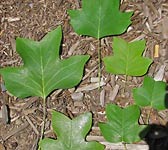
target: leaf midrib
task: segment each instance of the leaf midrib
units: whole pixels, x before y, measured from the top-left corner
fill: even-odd
[[[122,110],[122,128],[121,126],[122,130],[122,134],[121,132],[122,136],[122,141],[120,142],[124,142],[124,127],[123,129],[124,122],[124,118],[123,120],[124,114],[123,116],[124,110]]]
[[[127,50],[126,61],[126,66],[125,70],[126,68],[125,73],[127,77],[128,74],[128,67],[129,65],[128,64],[130,52],[130,49],[128,43],[127,44],[127,48],[128,52]]]
[[[100,38],[100,28],[101,20],[101,16],[102,12],[101,14],[102,8],[100,4],[99,10],[99,14],[98,25],[98,29],[97,33],[98,41]]]
[[[155,83],[153,83],[151,96],[151,102],[150,103],[152,108],[153,104],[154,100],[155,102],[154,95],[153,93],[155,92],[155,86],[156,88]]]
[[[42,92],[41,90],[42,94],[42,98],[45,99],[46,97],[45,93],[44,82],[45,82],[44,79],[44,66],[43,68],[44,61],[43,63],[42,49],[40,45],[40,60],[41,74],[41,80]]]

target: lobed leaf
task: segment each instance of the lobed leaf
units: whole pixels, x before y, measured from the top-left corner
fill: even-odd
[[[114,143],[118,142],[129,143],[136,142],[141,140],[139,134],[140,136],[141,131],[145,129],[146,126],[142,125],[141,126],[138,124],[138,120],[140,116],[140,111],[139,107],[135,105],[129,106],[128,107],[123,109],[116,105],[112,104],[108,104],[106,107],[106,113],[108,121],[105,123],[99,123],[99,126],[102,134],[107,141]]]
[[[28,39],[18,38],[16,40],[16,47],[17,51],[22,58],[24,65],[19,67],[9,67],[0,69],[0,73],[5,81],[5,85],[8,91],[12,94],[18,97],[24,98],[30,96],[39,96],[45,99],[53,90],[58,89],[62,89],[69,88],[73,87],[79,83],[82,78],[83,73],[83,69],[85,64],[89,58],[89,56],[85,55],[73,56],[67,59],[63,59],[63,60],[59,58],[59,53],[60,43],[62,38],[62,34],[61,27],[58,28],[50,32],[39,42],[33,41]]]
[[[160,110],[166,109],[166,98],[165,100],[166,94],[166,83],[162,81],[155,81],[153,78],[149,77],[145,77],[144,80],[142,87],[141,87],[134,89],[133,90],[133,96],[136,104],[142,107],[149,106],[155,108],[155,109]]]
[[[152,62],[152,60],[148,58],[143,58],[142,55],[143,52],[145,47],[145,40],[137,41],[129,43],[124,40],[120,38],[114,38],[113,45],[113,51],[114,55],[105,57],[103,59],[105,66],[106,71],[110,73],[117,74],[121,74],[133,76],[140,76],[144,75],[147,71],[149,67]]]
[[[120,2],[120,0],[82,0],[82,9],[78,10],[69,10],[68,12],[71,18],[70,22],[75,32],[81,35],[86,35],[94,37],[98,39],[109,35],[117,35],[122,33],[126,31],[127,28],[131,23],[130,17],[132,16],[133,12],[120,12],[119,8]]]
[[[92,123],[92,117],[91,113],[86,113],[81,115],[77,117],[72,120],[67,117],[59,112],[53,111],[52,114],[52,125],[53,129],[57,136],[57,140],[52,139],[48,138],[43,138],[45,139],[41,140],[39,144],[42,150],[49,150],[47,149],[54,150],[98,150],[103,150],[104,148],[104,146],[103,145],[99,143],[94,141],[90,142],[86,142],[85,139],[85,137],[89,131],[91,127]]]

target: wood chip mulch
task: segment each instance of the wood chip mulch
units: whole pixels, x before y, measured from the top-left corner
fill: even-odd
[[[85,68],[85,72],[84,77],[80,85],[75,88],[64,90],[58,90],[52,93],[47,99],[47,110],[48,112],[45,133],[45,137],[49,137],[56,138],[51,127],[51,110],[53,109],[62,112],[72,118],[84,112],[89,111],[93,112],[93,127],[87,139],[100,141],[106,145],[108,150],[122,150],[123,146],[119,144],[111,144],[104,141],[98,128],[98,122],[105,121],[105,105],[108,103],[115,103],[123,107],[132,104],[133,100],[131,90],[132,89],[141,85],[144,77],[129,77],[127,87],[124,91],[124,77],[120,75],[113,75],[107,74],[104,70],[104,66],[102,66],[102,80],[101,85],[102,87],[100,93],[98,89],[97,74],[98,70],[97,65],[97,41],[93,38],[85,36],[80,36],[75,33],[69,23],[70,18],[66,11],[70,9],[79,9],[81,6],[81,1],[77,0],[42,0],[38,1],[28,0],[0,0],[0,67],[13,66],[18,66],[22,65],[22,61],[19,55],[16,53],[15,42],[16,37],[20,37],[29,38],[35,40],[39,40],[48,32],[60,25],[62,26],[63,32],[62,50],[61,57],[66,58],[72,55],[84,54],[88,54],[92,56]],[[128,41],[132,41],[144,39],[147,41],[144,56],[153,59],[154,62],[149,69],[148,74],[158,80],[162,80],[168,83],[168,0],[123,0],[120,9],[124,11],[134,11],[132,18],[132,25],[128,28],[127,32],[120,36]],[[0,100],[0,150],[36,150],[39,138],[42,121],[42,103],[41,99],[34,97],[23,99],[19,99],[11,95],[5,90],[4,83],[0,76],[0,83],[1,87]],[[156,125],[148,136],[146,142],[142,142],[128,145],[128,150],[147,150],[149,146],[151,150],[159,150],[168,149],[168,132],[167,128],[168,116],[168,110],[160,111],[152,110],[151,113],[149,123]],[[110,55],[112,50],[112,37],[107,37],[102,39],[102,57]],[[148,112],[148,108],[142,110],[140,122],[142,125]],[[158,131],[161,137],[154,135]],[[4,117],[2,118],[2,112]],[[9,119],[10,123],[7,123]]]

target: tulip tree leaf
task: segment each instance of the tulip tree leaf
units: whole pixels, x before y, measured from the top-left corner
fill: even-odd
[[[144,50],[145,46],[145,40],[138,41],[132,42],[129,43],[124,40],[120,38],[114,38],[113,45],[113,51],[114,55],[112,56],[108,56],[103,59],[105,66],[107,72],[115,74],[121,74],[133,76],[140,76],[144,75],[147,71],[152,61],[151,59],[142,57],[142,54]]]
[[[80,34],[81,35],[86,35],[94,37],[98,39],[99,39],[106,36],[113,35],[117,35],[122,33],[126,31],[127,28],[131,23],[130,17],[132,16],[133,12],[120,12],[119,8],[120,2],[120,0],[82,0],[82,9],[80,10],[69,10],[68,12],[71,18],[71,24],[76,33]]]
[[[149,106],[158,110],[161,110],[166,109],[166,104],[165,100],[166,94],[166,83],[162,81],[155,81],[153,78],[149,77],[145,77],[144,80],[142,87],[141,87],[134,89],[133,90],[133,96],[136,104],[142,107]]]
[[[8,91],[15,96],[23,98],[31,96],[39,96],[45,99],[53,90],[57,89],[61,89],[70,88],[78,84],[82,78],[84,65],[90,56],[86,55],[73,56],[67,59],[59,59],[59,51],[62,34],[61,27],[58,28],[48,33],[40,42],[34,41],[28,39],[18,38],[16,40],[16,47],[17,51],[22,58],[24,65],[19,67],[8,67],[0,69],[0,73],[5,81],[5,85]]]
[[[99,143],[94,141],[88,142],[85,141],[85,137],[89,131],[92,125],[92,114],[90,113],[86,113],[79,116],[71,120],[66,116],[61,113],[54,111],[52,113],[52,126],[54,131],[57,136],[57,140],[52,139],[48,138],[44,138],[44,139],[40,141],[39,145],[40,145],[41,150],[104,150],[104,146],[103,145]]]
[[[99,123],[99,126],[102,134],[107,141],[114,143],[121,142],[125,143],[129,143],[136,142],[141,140],[139,135],[141,132],[146,126],[138,124],[138,120],[140,116],[140,111],[139,107],[135,105],[129,106],[128,107],[123,109],[116,105],[112,104],[108,104],[106,107],[106,114],[108,121],[105,123]]]

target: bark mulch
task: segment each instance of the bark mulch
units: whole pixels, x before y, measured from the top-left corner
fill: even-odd
[[[72,118],[84,112],[89,111],[93,112],[93,127],[87,138],[89,140],[97,140],[107,145],[107,149],[123,149],[123,146],[119,144],[110,144],[104,141],[98,128],[98,122],[106,120],[105,115],[105,105],[108,103],[115,103],[122,107],[132,104],[133,100],[131,92],[132,88],[137,87],[141,85],[144,77],[128,77],[128,85],[126,89],[123,88],[125,83],[124,76],[118,75],[113,75],[109,74],[104,71],[104,66],[102,66],[102,87],[100,93],[98,89],[97,76],[98,69],[97,64],[97,41],[93,38],[85,36],[80,36],[75,33],[69,23],[70,18],[67,13],[67,9],[79,9],[81,6],[81,1],[77,0],[42,0],[38,1],[28,0],[0,0],[0,67],[13,66],[20,66],[22,63],[20,56],[16,53],[15,42],[16,37],[20,37],[29,38],[35,40],[39,40],[48,32],[60,25],[62,26],[63,31],[62,50],[61,57],[66,58],[72,55],[83,54],[89,54],[92,56],[85,68],[85,72],[84,77],[80,85],[75,88],[64,90],[58,90],[52,93],[47,99],[47,110],[48,112],[45,133],[45,137],[55,137],[51,127],[51,110],[53,109],[62,112]],[[143,39],[147,40],[144,56],[151,58],[154,62],[149,69],[148,74],[158,80],[168,81],[168,0],[123,0],[120,9],[124,11],[134,10],[134,14],[132,18],[132,25],[129,27],[127,32],[120,36],[121,37],[128,41],[133,41]],[[7,105],[7,109],[10,119],[6,115],[5,118],[0,117],[0,150],[33,150],[37,149],[42,121],[42,101],[38,97],[34,97],[23,99],[16,98],[6,91],[4,91],[4,84],[2,78],[0,80],[1,89],[0,98],[0,113]],[[143,142],[128,145],[128,149],[133,150],[147,150],[150,144],[150,150],[168,149],[168,131],[166,126],[168,121],[168,111],[166,110],[157,112],[156,110],[152,110],[149,121],[150,124],[154,124],[152,130],[148,135],[146,142],[142,141]],[[111,44],[113,37],[107,37],[102,39],[102,57],[106,56],[111,54],[112,48]],[[143,124],[149,109],[147,108],[142,110],[142,114],[139,122]],[[10,123],[6,123],[7,119],[9,119]],[[159,133],[159,137],[155,134]],[[155,52],[159,50],[158,54]]]

